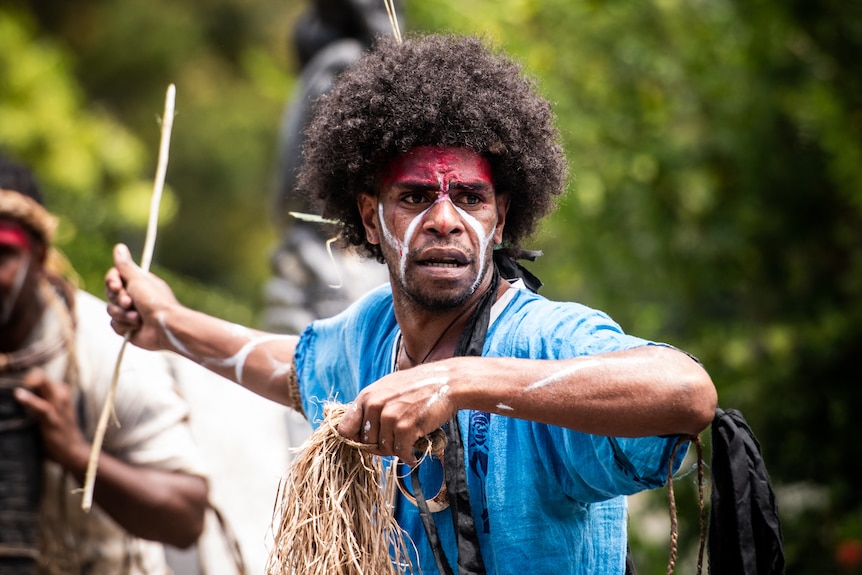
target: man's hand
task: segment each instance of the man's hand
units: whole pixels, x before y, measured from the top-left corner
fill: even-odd
[[[151,350],[167,348],[162,338],[165,333],[160,324],[162,314],[172,306],[179,305],[171,289],[164,281],[140,268],[133,260],[127,246],[119,243],[114,249],[114,267],[108,271],[105,278],[108,313],[111,317],[111,324],[114,330],[121,335],[132,332],[131,340],[136,346]]]
[[[72,472],[86,468],[90,447],[79,428],[71,389],[67,384],[50,380],[41,369],[34,369],[27,373],[22,382],[24,386],[15,389],[15,397],[36,419],[39,425],[46,456]]]
[[[203,529],[204,515],[208,499],[208,485],[205,479],[199,476],[128,464],[103,452],[100,456],[99,472],[95,492],[95,500],[120,525],[134,535],[184,548],[195,542]],[[23,378],[23,386],[15,389],[15,398],[38,420],[46,456],[63,467],[79,482],[83,482],[88,464],[91,446],[79,428],[70,385],[48,379],[42,370],[34,369]]]
[[[362,443],[377,444],[377,449],[373,452],[379,455],[396,455],[405,463],[411,466],[417,464],[412,447],[417,440],[439,428],[458,411],[450,394],[450,384],[456,373],[447,365],[451,359],[393,373],[364,388],[344,414],[338,426],[338,432],[345,437]]]

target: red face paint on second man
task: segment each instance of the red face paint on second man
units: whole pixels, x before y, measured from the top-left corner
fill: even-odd
[[[30,236],[26,228],[21,224],[15,220],[4,218],[0,218],[0,246],[15,247],[24,251],[30,251],[32,246]]]

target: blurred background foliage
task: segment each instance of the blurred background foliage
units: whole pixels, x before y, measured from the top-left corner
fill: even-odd
[[[608,311],[627,331],[680,346],[698,356],[715,378],[723,407],[742,409],[758,436],[779,496],[790,573],[862,573],[862,444],[860,440],[862,329],[862,2],[785,0],[655,0],[642,2],[570,0],[438,0],[405,3],[408,30],[481,33],[521,61],[553,104],[571,163],[570,190],[532,245],[546,254],[530,267],[543,279],[548,297],[574,299]],[[263,289],[279,234],[271,214],[277,128],[299,72],[290,47],[291,27],[305,3],[267,0],[73,0],[0,0],[0,148],[34,166],[43,182],[50,207],[62,217],[59,243],[87,289],[99,294],[113,243],[122,240],[141,253],[166,86],[177,84],[177,111],[154,269],[167,278],[186,304],[245,324],[260,323]],[[636,517],[631,527],[639,573],[665,573],[666,537],[657,541]],[[685,553],[679,572],[692,572],[692,550],[697,536],[696,499],[688,479],[678,485]],[[660,496],[645,507],[667,510]]]

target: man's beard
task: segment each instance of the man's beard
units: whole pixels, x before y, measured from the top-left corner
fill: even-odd
[[[468,301],[474,294],[476,290],[473,286],[481,286],[491,266],[487,266],[480,273],[479,279],[463,290],[455,292],[436,292],[426,289],[417,289],[411,286],[421,285],[421,282],[411,282],[395,274],[391,274],[392,278],[396,281],[402,292],[413,304],[425,310],[439,312],[452,311]]]

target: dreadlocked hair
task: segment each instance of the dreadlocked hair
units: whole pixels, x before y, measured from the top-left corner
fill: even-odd
[[[395,158],[417,146],[467,147],[481,154],[490,162],[496,192],[508,195],[510,203],[503,235],[503,250],[514,257],[520,253],[522,241],[533,233],[540,219],[554,209],[557,197],[563,192],[568,169],[549,103],[538,94],[534,82],[523,74],[520,64],[488,48],[480,38],[443,35],[409,37],[400,44],[390,37],[379,37],[371,51],[341,75],[333,90],[319,99],[307,133],[302,166],[298,175],[298,187],[322,212],[323,217],[339,222],[343,239],[382,262],[380,246],[368,243],[355,200],[360,193],[377,194],[380,172]]]

